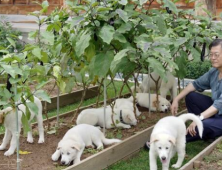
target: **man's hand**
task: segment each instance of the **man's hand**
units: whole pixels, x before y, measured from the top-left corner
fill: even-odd
[[[171,106],[171,111],[172,115],[176,116],[175,115],[177,114],[178,108],[178,101],[176,100],[174,100]]]
[[[187,129],[187,135],[189,133],[192,137],[197,135],[195,134],[197,133],[195,129],[196,125],[196,123],[192,122]]]

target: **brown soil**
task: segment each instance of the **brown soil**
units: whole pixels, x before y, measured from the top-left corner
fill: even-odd
[[[20,139],[20,151],[27,151],[32,154],[20,155],[21,163],[21,168],[19,169],[26,170],[56,170],[63,169],[66,167],[61,167],[58,162],[53,162],[51,159],[51,155],[55,152],[58,143],[62,138],[67,131],[73,125],[69,123],[73,116],[68,116],[68,117],[60,119],[60,127],[57,134],[53,134],[49,135],[50,134],[45,133],[45,144],[37,144],[38,139],[38,135],[34,135],[35,140],[33,144],[28,144],[25,137],[21,136]],[[133,127],[130,129],[111,129],[106,131],[107,137],[126,139],[128,137],[133,135],[137,132],[147,128],[153,125],[161,118],[172,114],[168,113],[152,113],[149,117],[147,109],[139,108],[143,112],[138,118],[138,122],[137,126]],[[0,153],[0,170],[16,170],[16,154],[9,157],[4,156],[4,152],[2,150]],[[84,159],[92,154],[85,151],[81,158]],[[55,127],[56,121],[51,121],[51,127]],[[35,128],[32,134],[37,134]],[[181,109],[185,108],[184,103]],[[0,140],[2,142],[2,137],[1,135]]]
[[[210,155],[204,157],[203,162],[202,160],[200,168],[197,168],[197,170],[222,170],[222,141],[221,143],[217,145],[217,146],[212,152]]]

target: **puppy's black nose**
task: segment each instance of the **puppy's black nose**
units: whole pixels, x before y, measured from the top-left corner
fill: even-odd
[[[64,165],[65,165],[65,161],[61,161],[61,164]]]
[[[160,158],[163,160],[166,160],[166,157],[164,156]]]

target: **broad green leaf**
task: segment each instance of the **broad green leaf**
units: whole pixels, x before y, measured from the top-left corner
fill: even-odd
[[[177,39],[175,43],[175,46],[179,46],[183,44],[187,41],[187,38],[183,38],[181,37]]]
[[[15,78],[16,74],[16,73],[12,66],[11,65],[7,65],[3,64],[1,65],[4,69],[4,70],[14,78]]]
[[[14,48],[16,48],[16,44],[15,44],[14,40],[8,37],[6,37],[6,38]]]
[[[5,88],[3,91],[4,93],[4,97],[8,98],[7,99],[11,98],[12,94]]]
[[[117,32],[114,34],[114,39],[117,40],[122,43],[126,43],[127,41],[123,34],[121,34]]]
[[[106,53],[101,53],[95,56],[94,67],[94,75],[98,75],[100,77],[106,77],[107,74],[109,70],[110,66],[111,63],[114,57],[114,56],[113,52],[109,51]]]
[[[109,11],[113,9],[112,8],[106,7],[98,7],[97,10],[97,12]]]
[[[61,67],[57,65],[53,67],[53,74],[59,81],[61,78]]]
[[[111,63],[111,64],[110,68],[113,73],[115,73],[117,69],[116,69],[118,65],[121,61],[127,54],[127,53],[129,50],[130,49],[126,49],[122,50],[115,55],[114,58],[114,59]]]
[[[42,58],[41,53],[41,49],[38,47],[37,47],[32,50],[32,54],[36,56],[39,60],[41,60],[41,56]]]
[[[69,78],[68,77],[68,81],[66,81],[66,85],[65,90],[66,93],[70,93],[75,85],[75,78],[73,77]]]
[[[175,3],[174,3],[170,0],[163,0],[164,4],[164,7],[169,7],[169,9],[173,11],[176,15],[178,15],[178,11],[176,6]]]
[[[28,101],[27,103],[26,101],[26,106],[27,106],[29,110],[35,113],[35,115],[39,115],[38,114],[39,109],[36,104],[30,101]],[[36,97],[38,97],[37,94]]]
[[[47,84],[51,82],[51,80],[47,80],[49,81],[43,81],[37,84],[36,89],[39,89],[43,87]]]
[[[42,4],[42,8],[47,8],[49,5],[48,1],[43,1]]]
[[[37,90],[34,95],[40,99],[40,100],[45,101],[49,103],[51,103],[51,100],[47,93],[43,90]]]
[[[4,53],[8,54],[10,52],[6,50],[0,50],[0,53]]]
[[[155,72],[160,75],[164,75],[162,74],[166,71],[165,70],[162,64],[161,63],[161,62],[154,58],[151,57],[147,59],[147,63],[148,62],[150,67],[153,68],[154,72]]]
[[[186,52],[182,51],[180,51],[180,56],[177,56],[175,60],[175,61],[177,64],[179,68],[179,70],[176,70],[176,74],[178,78],[179,77],[181,79],[185,78],[186,74],[186,62],[187,64],[186,59],[188,57]]]
[[[83,53],[84,55],[85,50],[89,45],[91,38],[91,34],[86,31],[80,36],[80,37],[76,44],[76,50],[75,48],[77,56],[80,57]]]
[[[137,45],[137,47],[141,49],[143,52],[147,52],[147,50],[151,47],[149,46],[153,43],[145,41],[140,41]]]
[[[131,30],[132,26],[130,23],[123,23],[116,31],[120,33],[125,33]]]
[[[190,47],[189,50],[191,51],[192,57],[194,60],[195,61],[200,61],[200,58],[201,54],[196,48]]]
[[[162,15],[158,16],[156,18],[156,23],[160,32],[164,35],[166,34],[167,30],[166,23],[165,25],[165,20],[164,20]]]
[[[90,44],[86,50],[85,49],[85,54],[87,58],[87,62],[88,60],[90,63],[91,59],[95,56],[96,50],[95,52],[95,47],[94,43],[90,43]]]
[[[80,24],[81,21],[84,21],[84,17],[80,16],[76,16],[74,19],[73,17],[71,22],[70,20],[71,26],[72,27],[73,27],[79,24]]]
[[[51,45],[55,44],[54,43],[54,36],[53,32],[43,31],[41,31],[41,35],[43,39],[44,42],[45,40],[45,42],[50,44]]]
[[[121,9],[117,9],[116,12],[122,20],[126,23],[128,22],[128,17],[127,12],[126,12]]]
[[[114,33],[115,33],[115,31],[113,27],[109,25],[104,25],[106,26],[103,26],[99,33],[99,35],[105,43],[110,44],[111,40],[112,41]]]
[[[21,120],[22,122],[23,128],[25,132],[26,133],[30,131],[30,127],[28,121],[28,119],[24,113],[23,112]]]

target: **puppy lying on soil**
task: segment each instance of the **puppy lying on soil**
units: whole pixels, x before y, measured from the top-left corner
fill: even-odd
[[[197,125],[200,137],[202,137],[203,130],[203,126],[202,122],[199,117],[193,114],[189,113],[182,115],[178,117],[170,116],[160,119],[154,127],[154,128],[151,135],[150,148],[149,154],[150,166],[150,170],[157,170],[157,158],[158,156],[162,163],[162,169],[164,170],[168,170],[169,168],[170,160],[174,155],[177,151],[178,155],[178,159],[176,163],[177,164],[172,165],[173,168],[178,168],[181,166],[185,156],[186,130],[185,121],[190,120],[194,121]]]
[[[104,135],[98,128],[91,125],[83,124],[76,126],[69,130],[67,132],[63,138],[58,144],[57,150],[54,153],[51,157],[53,161],[57,161],[61,155],[61,164],[65,165],[69,165],[73,160],[75,164],[80,162],[80,159],[85,147],[94,147],[94,145],[95,145],[97,149],[103,149],[103,144],[106,145],[110,145],[114,143],[118,143],[122,141],[118,139],[106,139]]]
[[[148,108],[152,111],[157,111],[157,109],[158,107],[159,111],[163,112],[167,112],[170,108],[171,105],[169,101],[161,96],[159,94],[158,97],[159,101],[157,104],[157,95],[155,94],[150,94],[150,108],[149,105],[149,94],[147,93],[136,93],[136,101],[140,106]],[[133,100],[133,98],[132,96],[129,98],[132,102]]]
[[[114,113],[112,113],[112,109],[111,108],[110,106],[107,106],[106,109],[105,127],[108,129],[116,127],[129,128],[131,128],[130,124],[131,125],[136,125],[137,123],[137,119],[136,119],[133,111],[130,110],[132,109],[118,109],[114,108]],[[79,124],[84,124],[97,125],[103,127],[104,125],[104,108],[94,108],[90,109],[86,109],[80,112],[80,113],[77,118],[76,123]],[[113,121],[112,119],[112,115],[113,114]]]
[[[5,133],[2,144],[0,146],[0,150],[5,150],[7,145],[11,139],[9,150],[4,153],[5,156],[9,156],[12,155],[17,147],[16,144],[16,135],[17,131],[16,124],[16,116],[15,109],[11,108],[12,107],[7,107],[7,108],[0,111],[0,122],[3,123],[3,118],[4,120]],[[39,134],[39,139],[38,143],[44,143],[44,130],[43,126],[42,109],[42,104],[40,100],[36,97],[34,97],[34,103],[37,105],[38,109],[38,115],[36,115],[31,109],[30,111],[31,115],[28,124],[29,122],[30,129],[31,129],[30,123],[35,116],[37,118]],[[22,124],[21,120],[23,112],[25,115],[26,113],[26,109],[25,105],[22,104],[18,106],[18,118],[19,124],[18,122],[19,135],[20,133]],[[29,143],[33,143],[32,131],[29,131],[27,135],[27,142]]]

